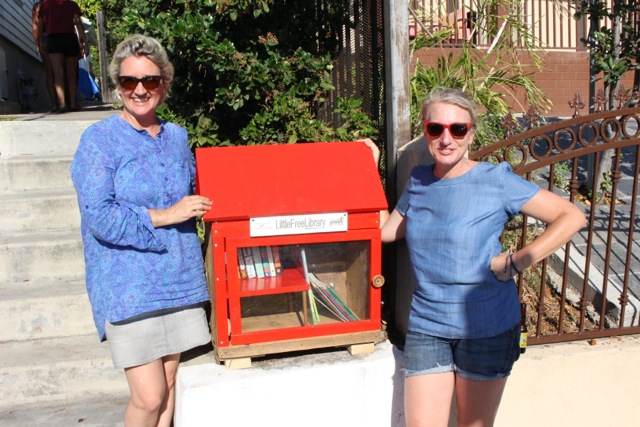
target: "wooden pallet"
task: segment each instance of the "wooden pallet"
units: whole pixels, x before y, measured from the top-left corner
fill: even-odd
[[[214,347],[214,353],[217,363],[223,363],[229,369],[241,369],[251,367],[251,359],[271,354],[286,353],[322,348],[328,348],[345,347],[353,355],[364,354],[374,352],[375,344],[383,340],[383,335],[381,331],[367,331],[362,332],[282,341],[223,347]]]

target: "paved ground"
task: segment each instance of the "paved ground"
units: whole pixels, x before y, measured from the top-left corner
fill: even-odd
[[[100,120],[116,112],[113,108],[113,104],[108,104],[96,101],[87,101],[82,104],[82,111],[74,112],[69,112],[61,114],[49,113],[43,112],[26,114],[12,115],[1,115],[0,119],[11,119],[28,121],[35,120],[55,121],[88,120]]]
[[[622,204],[616,205],[613,219],[610,225],[611,205],[599,205],[596,209],[594,220],[594,233],[591,262],[599,271],[604,272],[608,257],[609,278],[620,284],[624,283],[625,265],[629,264],[629,275],[628,280],[629,292],[638,299],[640,299],[640,229],[638,225],[640,210],[640,189],[636,189],[635,212],[635,217],[631,224],[629,220],[631,216],[633,188],[636,162],[636,153],[639,147],[627,147],[622,150],[620,169],[621,177],[617,189],[617,198]],[[585,256],[586,242],[577,249]],[[607,242],[608,230],[611,225],[611,237],[609,246]],[[586,238],[586,233],[582,232],[582,237]]]
[[[12,426],[19,427],[36,426],[59,427],[79,426],[86,427],[123,427],[124,410],[129,397],[123,396],[106,395],[100,399],[92,396],[91,400],[84,401],[64,402],[53,401],[39,404],[36,409],[31,405],[25,405],[5,411],[0,411],[0,423],[6,427]]]

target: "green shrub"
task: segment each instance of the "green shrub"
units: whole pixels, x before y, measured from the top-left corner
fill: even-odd
[[[155,37],[165,46],[175,67],[175,76],[166,106],[160,110],[161,117],[178,123],[188,129],[193,146],[244,145],[322,140],[352,140],[360,135],[375,136],[373,122],[365,120],[357,102],[339,99],[342,124],[325,123],[318,118],[328,92],[334,90],[331,81],[332,58],[339,46],[342,29],[349,19],[349,11],[339,7],[331,7],[320,13],[299,2],[279,2],[272,0],[134,0],[105,0],[109,10],[109,36],[119,38],[110,42],[111,49],[128,34],[141,33]]]

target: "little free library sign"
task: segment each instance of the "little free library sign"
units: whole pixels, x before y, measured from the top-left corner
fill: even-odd
[[[250,236],[255,237],[285,235],[336,232],[348,231],[348,217],[347,213],[328,213],[326,214],[292,215],[284,216],[277,216],[254,218],[250,218]]]

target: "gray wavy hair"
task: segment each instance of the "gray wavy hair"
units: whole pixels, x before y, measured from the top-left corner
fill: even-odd
[[[174,68],[163,46],[154,38],[138,34],[135,34],[120,42],[115,51],[109,66],[109,74],[113,82],[117,85],[117,77],[118,79],[121,64],[126,58],[134,56],[139,57],[146,57],[159,67],[162,77],[168,82],[172,81],[174,74]]]
[[[434,88],[423,102],[421,116],[424,121],[428,121],[431,109],[435,103],[443,103],[455,105],[465,110],[469,113],[471,121],[475,126],[477,124],[478,116],[475,103],[469,95],[457,89],[450,88],[438,87],[439,88]]]

